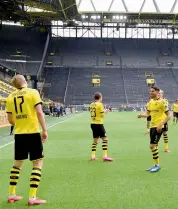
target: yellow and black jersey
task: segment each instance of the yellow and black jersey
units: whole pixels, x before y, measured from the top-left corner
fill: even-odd
[[[175,102],[172,106],[172,108],[173,112],[178,113],[178,104],[176,103]]]
[[[27,134],[38,133],[40,132],[38,118],[37,119],[37,114],[35,108],[35,106],[42,103],[39,93],[37,90],[28,88],[21,88],[23,89],[18,89],[13,92],[8,96],[6,106],[6,112],[12,114],[14,120],[15,130],[15,134]]]
[[[165,101],[159,99],[155,100],[151,99],[148,105],[147,110],[150,113],[151,117],[151,128],[158,127],[161,122],[165,119],[165,113],[169,111],[169,109],[167,105],[167,103],[165,103]]]
[[[146,105],[146,111],[148,109],[149,101]]]
[[[104,110],[103,104],[99,102],[92,102],[90,105],[90,110],[91,120],[91,124],[103,124],[103,120],[105,115]]]
[[[161,99],[165,105],[165,106],[169,106],[169,102],[168,101],[166,98],[162,98],[164,99]]]

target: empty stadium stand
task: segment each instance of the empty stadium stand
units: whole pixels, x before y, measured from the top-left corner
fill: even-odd
[[[89,103],[92,99],[94,92],[99,91],[104,95],[104,103],[114,105],[123,104],[144,104],[148,99],[148,88],[146,81],[145,72],[152,72],[155,77],[158,86],[163,89],[166,95],[170,101],[174,101],[177,97],[178,89],[178,41],[166,40],[119,39],[71,38],[67,39],[53,38],[47,44],[47,33],[40,33],[40,28],[28,29],[21,27],[4,26],[0,32],[0,64],[8,68],[26,75],[37,75],[40,68],[44,68],[42,76],[45,78],[44,95],[52,100],[64,102],[68,104],[80,104]],[[92,78],[92,73],[96,73],[100,75],[101,83],[100,87],[93,87],[91,82]],[[10,93],[6,87],[1,85],[0,91],[4,94]],[[47,56],[44,55],[46,46]]]
[[[177,41],[173,42],[172,40],[157,40],[121,39],[89,39],[85,38],[77,39],[69,38],[71,39],[66,39],[52,38],[49,48],[49,52],[54,52],[55,56],[49,56],[48,59],[54,61],[53,65],[62,66],[73,66],[77,67],[90,66],[106,66],[106,61],[111,61],[113,66],[118,66],[135,68],[156,67],[166,67],[168,62],[173,62],[176,67],[178,64],[178,60],[177,62],[178,54],[177,49],[178,45]],[[111,56],[107,56],[108,53]]]
[[[65,91],[66,91],[67,83],[69,75],[69,68],[61,68],[45,67],[44,70],[44,76],[46,83],[46,84],[50,84],[49,87],[44,87],[44,91],[45,97],[49,98],[56,101],[64,101]]]
[[[3,26],[1,30],[0,31],[0,64],[12,70],[16,70],[21,73],[24,74],[36,75],[40,65],[42,58],[45,44],[47,36],[47,33],[41,33],[39,27],[35,28],[28,28],[17,26],[16,27],[12,26]]]
[[[52,61],[52,67],[45,67],[44,73],[46,80],[46,82],[51,83],[51,87],[45,87],[45,96],[46,96],[54,100],[59,98],[62,102],[64,101],[68,104],[80,104],[89,103],[92,99],[94,92],[99,91],[104,94],[104,103],[114,105],[123,104],[144,104],[148,99],[148,93],[149,89],[146,82],[145,72],[152,72],[155,77],[158,86],[163,89],[167,97],[170,101],[174,101],[177,96],[178,90],[178,42],[170,40],[160,40],[118,39],[89,39],[85,38],[81,39],[61,39],[55,38],[51,40],[48,52],[53,52],[54,56],[48,56],[47,59]],[[93,87],[91,81],[92,77],[92,73],[97,73],[100,75],[101,83],[100,87]],[[167,61],[174,63],[171,67],[167,65]]]

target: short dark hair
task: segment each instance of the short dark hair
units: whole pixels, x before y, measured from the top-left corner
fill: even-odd
[[[98,92],[96,92],[94,96],[95,101],[96,100],[99,100],[102,96],[102,94]]]
[[[155,89],[154,90],[159,92],[160,90],[158,87],[154,86],[152,86],[151,89]]]

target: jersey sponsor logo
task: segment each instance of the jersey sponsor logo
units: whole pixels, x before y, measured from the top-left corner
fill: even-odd
[[[17,114],[16,119],[23,119],[27,118],[27,114],[23,114],[25,115],[18,115]]]
[[[19,91],[21,92],[16,92],[12,93],[12,96],[15,97],[21,95],[25,95],[26,93],[26,91]]]
[[[159,110],[150,110],[150,112],[159,112]]]

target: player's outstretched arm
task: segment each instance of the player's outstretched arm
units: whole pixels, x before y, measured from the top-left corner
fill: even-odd
[[[46,126],[45,117],[42,109],[42,105],[40,104],[36,105],[35,107],[37,114],[38,119],[42,129],[42,139],[44,143],[48,138],[48,135]]]
[[[140,114],[139,113],[138,118],[146,118],[150,116],[150,114],[148,110],[145,114]]]

